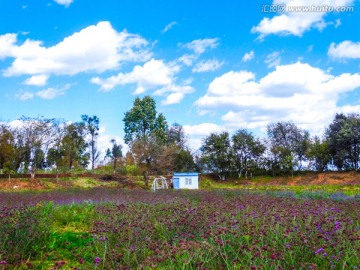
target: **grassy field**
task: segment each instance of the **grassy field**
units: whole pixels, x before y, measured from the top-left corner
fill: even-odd
[[[304,191],[302,197],[293,192],[272,190],[268,191],[236,189],[230,190],[212,189],[214,190],[152,192],[144,190],[127,190],[115,188],[98,187],[89,189],[65,189],[46,192],[31,191],[23,192],[0,192],[0,269],[263,269],[357,269],[360,265],[360,201],[357,196],[339,195],[329,198],[318,195],[311,196],[312,191]],[[339,194],[329,192],[325,194]]]

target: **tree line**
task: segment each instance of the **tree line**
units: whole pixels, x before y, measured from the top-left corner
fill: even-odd
[[[263,174],[268,173],[272,175],[289,174],[305,170],[319,171],[332,170],[358,170],[360,154],[360,114],[337,114],[325,131],[323,136],[310,136],[309,132],[299,127],[292,122],[278,122],[267,125],[267,138],[257,138],[250,130],[240,129],[230,136],[229,132],[213,133],[203,139],[201,148],[193,154],[190,150],[183,127],[177,123],[169,125],[164,115],[157,112],[155,100],[149,96],[141,98],[136,98],[131,109],[125,113],[123,120],[124,126],[124,141],[130,150],[123,156],[121,144],[112,139],[110,148],[106,150],[105,159],[102,163],[97,143],[99,132],[99,120],[97,116],[82,115],[80,122],[70,123],[56,119],[21,117],[16,127],[4,122],[0,124],[0,170],[4,173],[29,172],[33,178],[37,170],[52,169],[55,173],[89,169],[94,170],[100,163],[110,168],[114,173],[119,172],[141,175],[147,185],[150,175],[169,174],[175,171],[194,171],[216,173],[222,180],[228,176],[249,177],[255,172]]]
[[[59,170],[63,172],[81,168],[87,168],[90,163],[93,171],[100,155],[96,144],[99,128],[99,120],[97,116],[81,115],[82,122],[69,123],[56,119],[52,119],[41,117],[21,117],[17,123],[19,124],[14,127],[7,123],[0,123],[0,169],[3,173],[10,174],[18,172],[29,173],[33,179],[36,171],[48,168],[53,168],[58,176]]]

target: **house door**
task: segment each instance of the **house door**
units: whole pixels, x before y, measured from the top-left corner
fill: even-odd
[[[179,189],[180,187],[179,183],[179,181],[180,183],[179,178],[173,178],[173,185],[174,189]]]

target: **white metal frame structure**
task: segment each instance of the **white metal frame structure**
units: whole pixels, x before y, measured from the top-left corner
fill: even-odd
[[[168,189],[169,187],[169,186],[165,177],[161,176],[155,178],[152,184],[152,190],[155,191],[159,189]]]

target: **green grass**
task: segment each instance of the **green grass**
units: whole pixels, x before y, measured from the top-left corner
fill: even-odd
[[[308,190],[304,187],[298,191],[267,189],[262,190],[230,189],[215,189],[208,191],[171,191],[149,192],[140,190],[134,191],[126,191],[113,189],[73,190],[61,190],[47,194],[41,193],[37,198],[35,192],[27,193],[16,193],[13,198],[6,194],[0,194],[0,261],[6,261],[8,269],[143,269],[325,269],[355,269],[360,266],[358,254],[360,250],[360,200],[352,199],[345,199],[341,196],[330,199],[330,195],[339,193],[328,193]],[[9,206],[11,200],[18,205]],[[332,186],[326,188],[331,191]]]
[[[360,194],[360,185],[332,185],[328,184],[316,185],[272,185],[266,184],[272,181],[272,177],[261,177],[250,179],[254,184],[248,185],[242,184],[241,180],[223,181],[218,180],[216,181],[203,177],[200,181],[200,188],[203,189],[213,190],[216,189],[234,189],[243,190],[266,191],[288,191],[293,192],[298,195],[305,193],[312,192],[321,192],[326,195],[325,197],[327,197],[333,193],[337,193],[341,192],[349,196],[352,196]]]

